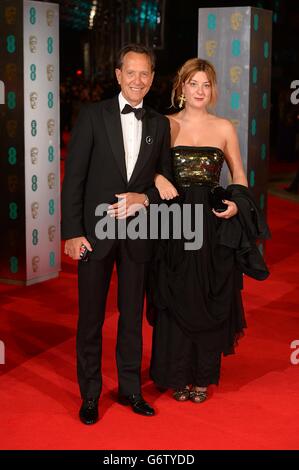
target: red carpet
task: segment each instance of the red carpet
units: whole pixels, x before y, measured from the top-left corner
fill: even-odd
[[[245,337],[241,340],[236,355],[223,359],[222,377],[219,387],[211,387],[209,401],[199,405],[174,402],[169,391],[161,395],[148,378],[151,338],[151,328],[144,322],[143,390],[145,398],[157,408],[157,416],[150,418],[140,417],[115,402],[117,386],[114,354],[117,316],[115,299],[116,279],[114,278],[111,286],[104,332],[104,386],[100,408],[101,420],[95,426],[87,427],[81,424],[77,416],[80,403],[75,370],[75,338],[77,302],[75,264],[63,258],[63,271],[58,279],[25,288],[1,285],[1,323],[0,338],[6,346],[6,365],[0,365],[0,402],[1,406],[0,449],[298,449],[299,397],[299,365],[290,364],[290,343],[299,337],[299,248],[298,244],[299,222],[298,205],[275,197],[269,197],[269,219],[273,237],[267,246],[267,259],[271,269],[270,279],[262,283],[246,278],[244,296],[248,325]]]

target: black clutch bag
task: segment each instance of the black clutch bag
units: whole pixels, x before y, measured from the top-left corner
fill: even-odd
[[[217,212],[223,212],[227,210],[228,206],[228,205],[222,202],[224,200],[228,200],[230,199],[230,195],[228,191],[221,186],[216,186],[216,187],[210,189],[210,199],[211,207]]]

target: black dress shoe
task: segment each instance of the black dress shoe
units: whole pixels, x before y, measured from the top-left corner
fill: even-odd
[[[132,409],[135,413],[140,414],[146,416],[153,416],[155,413],[154,409],[146,402],[140,394],[131,394],[133,395],[125,396],[119,396],[118,400],[120,404],[125,405],[123,406],[128,406],[130,405]]]
[[[98,411],[98,399],[84,399],[82,403],[82,405],[80,409],[79,415],[81,422],[87,425],[93,424],[97,422],[99,418]]]

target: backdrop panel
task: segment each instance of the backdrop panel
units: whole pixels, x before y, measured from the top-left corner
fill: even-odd
[[[219,97],[216,109],[216,114],[230,119],[235,126],[239,136],[241,152],[245,169],[247,173],[249,184],[262,210],[266,210],[269,146],[270,95],[271,63],[272,11],[249,7],[227,7],[225,8],[207,8],[199,9],[198,48],[198,56],[208,60],[216,67],[218,77]],[[229,182],[229,174],[226,164],[221,174],[221,183],[225,185]]]
[[[59,82],[59,8],[56,4],[24,0],[2,0],[1,5],[1,32],[6,48],[0,59],[0,78],[4,84],[5,104],[1,105],[1,181],[1,200],[4,201],[1,214],[3,242],[0,249],[0,276],[2,280],[31,284],[57,276],[60,269],[60,205],[59,201],[60,187]]]

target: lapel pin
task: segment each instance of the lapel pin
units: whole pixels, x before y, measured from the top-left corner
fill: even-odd
[[[153,142],[153,138],[151,136],[147,136],[146,139],[146,143],[148,144],[152,144]]]

